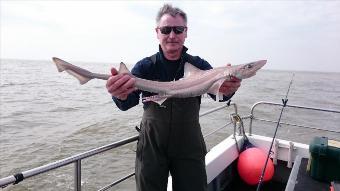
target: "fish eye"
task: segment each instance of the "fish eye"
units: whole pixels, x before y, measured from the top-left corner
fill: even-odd
[[[245,68],[250,69],[254,66],[251,64],[247,64],[245,67]]]
[[[250,62],[250,64],[247,64],[242,67],[242,69],[249,69],[253,68],[253,66]]]

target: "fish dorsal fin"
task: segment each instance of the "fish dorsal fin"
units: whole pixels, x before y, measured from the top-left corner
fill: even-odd
[[[184,78],[190,77],[194,75],[198,75],[203,72],[203,71],[191,64],[187,62],[186,62],[184,66]]]
[[[122,62],[121,61],[118,73],[121,74],[130,73],[130,72],[126,65]]]

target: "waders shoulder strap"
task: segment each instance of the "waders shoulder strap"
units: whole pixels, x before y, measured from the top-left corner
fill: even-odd
[[[157,60],[157,53],[156,53],[151,56],[150,57],[151,60],[153,64],[155,64]]]

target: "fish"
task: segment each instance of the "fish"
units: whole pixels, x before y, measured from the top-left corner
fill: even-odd
[[[184,66],[184,76],[179,80],[175,81],[163,82],[148,80],[136,77],[129,70],[125,64],[121,61],[118,74],[124,74],[129,75],[135,79],[135,87],[140,90],[157,94],[155,96],[144,97],[142,101],[145,102],[153,101],[161,105],[165,100],[172,97],[177,98],[195,97],[207,93],[216,95],[217,101],[223,99],[223,94],[219,90],[224,81],[228,80],[232,80],[233,77],[241,80],[249,78],[255,75],[257,71],[263,67],[267,62],[267,60],[259,60],[257,61],[239,65],[218,67],[207,70],[201,70],[190,63],[186,62]],[[79,80],[80,84],[84,84],[93,79],[97,79],[108,80],[112,75],[94,73],[69,63],[59,58],[53,57],[52,60],[56,65],[59,72],[65,71]]]

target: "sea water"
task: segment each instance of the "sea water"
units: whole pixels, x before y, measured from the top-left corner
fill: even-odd
[[[0,77],[0,178],[4,177],[49,163],[104,145],[136,135],[135,126],[139,124],[142,114],[141,104],[127,111],[120,111],[114,104],[105,87],[105,81],[99,80],[93,80],[84,85],[80,85],[76,79],[66,73],[58,73],[56,67],[51,61],[1,60]],[[238,106],[238,111],[242,116],[249,115],[251,106],[258,101],[267,101],[281,103],[281,99],[285,97],[293,72],[295,75],[288,98],[288,105],[300,105],[340,110],[340,73],[333,73],[278,71],[261,70],[253,77],[242,81],[242,85],[232,99]],[[84,160],[82,162],[82,190],[96,190],[134,171],[134,163],[136,146],[135,142],[127,145]],[[3,190],[19,191],[30,190],[73,190],[73,175],[74,165],[69,165],[32,178],[27,179],[15,186],[10,186]],[[287,108],[284,112],[282,121],[302,124],[332,131],[340,131],[340,115],[316,112],[308,112]],[[313,137],[322,135],[339,140],[339,134],[316,130],[281,125],[277,137],[308,144]],[[202,133],[207,134],[229,122],[229,114],[234,112],[232,108],[228,108],[201,118]],[[208,150],[233,132],[233,126],[229,126],[205,138]],[[94,72],[103,73],[109,73],[111,67],[115,67],[119,64],[105,63],[90,63],[76,62],[75,64]],[[255,117],[274,120],[278,119],[281,107],[270,107],[258,106]],[[254,122],[253,133],[269,136],[273,135],[276,124]],[[205,96],[202,100],[201,112],[205,111],[224,104],[215,102]],[[110,190],[136,190],[133,176],[125,182]],[[249,119],[244,124],[248,130]]]

